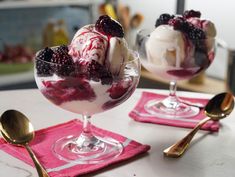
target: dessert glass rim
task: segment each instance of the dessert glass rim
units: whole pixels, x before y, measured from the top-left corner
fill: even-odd
[[[79,65],[73,64],[61,64],[48,61],[42,60],[44,59],[37,58],[37,55],[44,49],[40,49],[42,50],[37,51],[34,58],[35,61],[40,61],[44,63],[55,65],[62,66],[68,66],[79,67]],[[138,61],[140,59],[139,54],[136,50],[128,49],[130,53],[134,56],[132,59],[125,62],[121,62],[121,64],[126,65],[129,63],[132,63]],[[84,59],[84,61],[92,61],[90,60]],[[82,59],[81,57],[80,59]]]

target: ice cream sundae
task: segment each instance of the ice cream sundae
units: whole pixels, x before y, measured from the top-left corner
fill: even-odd
[[[104,136],[96,132],[92,132],[92,128],[90,120],[94,114],[110,109],[122,103],[130,97],[134,91],[138,83],[140,75],[140,64],[138,56],[135,52],[128,49],[124,36],[122,27],[119,23],[108,16],[104,15],[99,18],[95,24],[86,25],[77,31],[69,46],[63,46],[47,47],[37,53],[35,60],[35,79],[38,87],[42,94],[49,100],[56,105],[66,110],[76,113],[81,114],[83,119],[83,129],[78,137],[78,133],[62,137],[55,142],[51,148],[53,152],[58,158],[72,163],[89,164],[103,162],[119,156],[123,151],[123,147],[122,143],[106,135]]]
[[[95,24],[86,25],[77,31],[72,40],[70,46],[59,46],[50,48],[48,47],[38,52],[36,57],[35,72],[35,76],[37,84],[44,96],[57,105],[67,110],[77,113],[89,115],[100,112],[118,105],[127,99],[135,89],[138,83],[139,75],[139,70],[137,61],[133,62],[136,57],[134,53],[128,49],[126,41],[125,41],[122,27],[119,23],[108,16],[104,15],[99,18]]]
[[[165,99],[159,100],[160,99],[151,100],[145,104],[145,110],[152,115],[163,118],[185,118],[197,115],[201,111],[196,107],[185,104],[181,99],[179,99],[176,94],[178,80],[189,79],[207,69],[213,61],[215,54],[215,40],[216,32],[215,25],[210,21],[201,18],[201,14],[199,11],[191,10],[187,10],[181,15],[172,15],[165,13],[160,15],[155,24],[155,28],[152,30],[141,30],[137,35],[137,46],[143,66],[149,71],[159,78],[169,81],[170,85],[169,89],[170,89],[169,95]]]
[[[151,33],[149,38],[145,45],[146,49],[146,53],[148,61],[146,67],[152,70],[165,78],[173,79],[177,80],[189,78],[193,76],[201,71],[206,69],[211,63],[214,58],[214,51],[213,49],[215,40],[213,39],[216,35],[216,30],[214,25],[211,21],[207,20],[201,19],[201,13],[198,11],[190,10],[184,12],[183,15],[177,15],[163,14],[156,20],[155,29]],[[150,63],[155,66],[149,66]]]

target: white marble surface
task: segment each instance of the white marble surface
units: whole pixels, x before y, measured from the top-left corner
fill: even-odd
[[[105,177],[173,177],[234,177],[235,173],[234,167],[235,161],[235,112],[221,122],[222,126],[219,132],[211,134],[205,131],[200,131],[195,137],[189,149],[183,157],[176,159],[167,158],[163,156],[163,150],[167,147],[181,138],[190,131],[188,129],[150,124],[138,123],[128,117],[128,112],[133,108],[140,96],[143,90],[137,89],[133,96],[123,104],[109,111],[95,115],[92,120],[95,125],[115,132],[121,134],[145,144],[151,145],[151,149],[149,153],[134,160],[127,163],[123,163],[112,167],[95,174],[91,174],[86,176]],[[17,91],[0,91],[0,114],[9,109],[16,109],[21,111],[29,117],[36,129],[38,129],[64,122],[77,117],[77,115],[63,110],[51,104],[42,96],[38,90],[21,90]],[[37,176],[36,170],[11,156],[0,150],[0,177],[26,177]],[[211,97],[211,95],[200,94],[189,92],[179,92],[180,95],[199,97]],[[154,90],[150,91],[161,92],[167,93],[166,91]]]

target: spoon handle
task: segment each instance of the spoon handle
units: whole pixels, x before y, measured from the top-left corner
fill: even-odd
[[[163,151],[165,156],[172,157],[180,157],[185,151],[188,147],[192,139],[196,133],[205,123],[211,119],[212,118],[207,117],[203,119],[196,125],[196,126],[193,130],[182,139],[168,148]]]
[[[29,154],[33,161],[38,173],[39,177],[50,177],[46,170],[45,169],[40,163],[32,150],[27,143],[26,145],[25,143],[25,148],[26,148]]]

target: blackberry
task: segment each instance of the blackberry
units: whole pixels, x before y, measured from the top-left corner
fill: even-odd
[[[50,62],[53,54],[54,53],[53,50],[48,47],[46,47],[46,48],[40,51],[36,57],[38,57],[36,58],[44,61]]]
[[[55,64],[51,64],[51,66],[56,74],[60,76],[69,76],[75,70],[74,63],[71,56],[68,53],[68,47],[64,45],[63,45],[54,49],[54,51],[53,55],[51,59],[51,62]]]
[[[53,55],[51,59],[51,62],[54,63],[64,65],[72,65],[73,63],[72,57],[68,54],[68,47],[66,46],[62,46],[64,45],[60,46],[54,49],[54,51]]]
[[[178,30],[182,32],[187,34],[190,30],[192,26],[192,25],[183,18],[182,17],[179,17],[169,20],[168,24],[172,26],[173,26],[174,30]]]
[[[50,62],[54,52],[50,48],[46,47],[46,48],[40,51],[36,56],[36,62],[35,60],[37,75],[40,76],[49,76],[53,75],[53,71],[51,67],[50,63],[46,63],[49,62]]]
[[[120,38],[124,37],[124,32],[122,27],[120,23],[119,23],[115,20],[114,20],[107,15],[102,15],[104,16],[100,16],[95,25],[95,29],[101,33],[102,33],[109,36],[118,37],[122,37]]]
[[[157,27],[164,24],[168,24],[169,20],[174,18],[174,15],[172,15],[165,13],[166,14],[161,14],[157,20],[156,19],[155,27]]]
[[[196,17],[200,18],[201,16],[201,15],[200,11],[188,10],[187,10],[183,13],[183,17],[187,19],[188,18],[192,17]]]
[[[90,79],[91,79],[95,81],[97,81],[101,80],[101,83],[104,84],[110,84],[112,81],[112,75],[105,67],[94,60],[93,60],[88,64],[87,71],[89,74]]]
[[[190,29],[187,34],[189,38],[189,39],[194,40],[199,40],[207,38],[206,37],[205,33],[202,29],[194,27],[190,28]]]

